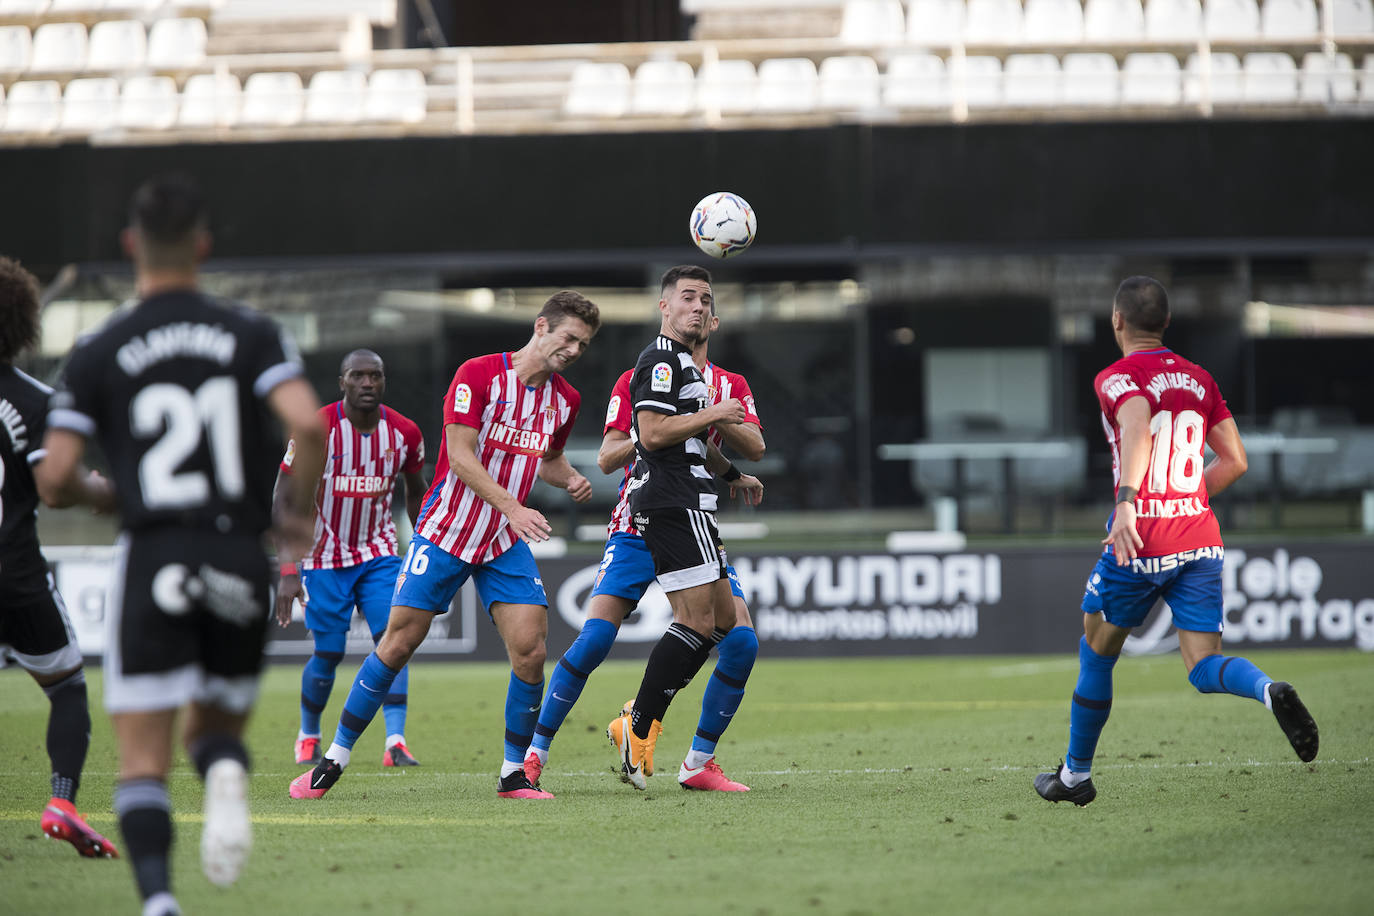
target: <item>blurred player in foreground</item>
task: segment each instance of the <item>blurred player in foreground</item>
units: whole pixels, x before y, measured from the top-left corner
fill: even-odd
[[[326,432],[326,458],[316,498],[314,544],[298,564],[283,563],[276,601],[277,621],[283,627],[290,623],[293,599],[301,598],[307,626],[314,641],[314,652],[302,672],[299,731],[295,744],[295,763],[314,766],[322,760],[320,720],[335,681],[335,669],[343,658],[351,616],[355,607],[363,615],[375,644],[387,627],[391,596],[401,564],[392,512],[393,487],[398,474],[402,475],[407,514],[414,528],[425,487],[421,473],[424,457],[423,438],[416,423],[380,403],[386,387],[384,363],[374,351],[362,349],[346,354],[340,366],[339,386],[344,398],[321,408],[320,417]],[[383,766],[418,766],[405,741],[409,667],[402,669],[384,700],[383,711],[387,729]],[[295,444],[289,443],[279,471],[274,500],[290,498],[284,480],[292,471]]]
[[[1208,500],[1236,481],[1248,467],[1239,431],[1214,380],[1204,369],[1163,347],[1162,338],[1170,317],[1167,293],[1159,283],[1147,277],[1130,277],[1121,284],[1113,302],[1112,327],[1123,357],[1097,375],[1094,385],[1113,457],[1117,501],[1103,552],[1088,581],[1082,604],[1085,635],[1079,643],[1080,671],[1071,702],[1068,754],[1058,769],[1035,777],[1035,789],[1044,799],[1086,805],[1097,796],[1090,774],[1094,753],[1112,703],[1112,671],[1131,628],[1140,625],[1159,598],[1167,600],[1177,627],[1182,658],[1193,686],[1202,693],[1223,692],[1254,699],[1271,710],[1301,761],[1314,760],[1318,749],[1317,727],[1291,684],[1274,680],[1245,658],[1221,655],[1223,549],[1219,527]],[[1204,466],[1203,445],[1211,446],[1216,458]]]
[[[87,501],[79,466],[89,439],[96,439],[110,464],[122,528],[113,566],[104,667],[105,705],[111,712],[121,760],[114,804],[147,916],[181,912],[170,892],[171,815],[167,786],[177,712],[185,706],[183,744],[206,786],[201,864],[209,881],[226,886],[237,879],[252,842],[247,797],[249,760],[241,734],[256,697],[271,604],[271,577],[262,537],[271,524],[273,466],[282,444],[271,417],[275,416],[295,442],[301,468],[321,467],[323,438],[317,415],[319,406],[292,343],[275,324],[250,308],[206,296],[197,289],[197,268],[211,247],[203,197],[187,178],[153,178],[136,192],[122,243],[135,263],[138,302],[76,345],[48,418],[47,456],[37,469],[37,484],[46,502]],[[291,514],[278,519],[293,550],[307,550],[317,471],[298,473]]]
[[[41,815],[41,829],[46,836],[69,841],[83,857],[119,857],[114,846],[82,820],[74,805],[89,744],[91,725],[82,657],[65,607],[40,548],[36,525],[37,493],[33,469],[46,456],[42,446],[51,389],[12,366],[14,359],[38,340],[40,299],[35,277],[12,259],[0,258],[0,419],[5,427],[0,439],[0,481],[4,482],[0,498],[0,652],[27,670],[48,697],[50,705],[45,747],[51,764],[52,796]],[[87,491],[80,499],[104,512],[114,511],[113,493],[104,478],[80,471],[77,484]]]
[[[479,356],[460,365],[443,402],[445,473],[436,473],[396,584],[388,626],[376,648],[364,662],[345,703],[332,744],[322,762],[290,783],[292,798],[320,798],[338,781],[359,735],[372,720],[398,674],[423,641],[435,616],[447,612],[458,589],[470,578],[506,646],[512,669],[505,705],[505,743],[497,794],[504,798],[552,798],[531,786],[523,768],[523,754],[530,743],[542,698],[548,601],[528,542],[546,541],[552,530],[542,513],[523,505],[536,479],[567,490],[576,502],[591,498],[591,484],[562,455],[580,404],[580,394],[560,375],[582,355],[600,325],[596,304],[574,291],[561,291],[548,299],[536,319],[532,336],[520,350]]]
[[[582,692],[588,677],[608,655],[621,624],[635,609],[654,579],[654,562],[642,538],[631,523],[626,491],[635,452],[629,390],[632,368],[618,378],[609,401],[598,463],[604,474],[625,467],[619,500],[612,513],[603,559],[591,592],[587,618],[578,636],[555,667],[524,768],[537,788],[554,736]],[[726,778],[714,760],[715,747],[742,701],[745,685],[758,653],[758,640],[733,566],[727,568],[736,615],[735,625],[717,647],[718,661],[703,696],[700,722],[678,779],[685,788],[725,791],[747,791],[749,787]],[[707,326],[692,347],[693,362],[706,380],[712,406],[736,398],[746,407],[744,421],[710,428],[709,441],[718,448],[726,443],[748,460],[759,461],[766,450],[761,427],[747,379],[712,364],[707,357],[709,335],[719,327],[713,299],[706,295],[711,312]],[[660,281],[661,296],[673,295],[680,280],[696,280],[709,285],[711,276],[704,269],[691,266],[671,268]]]

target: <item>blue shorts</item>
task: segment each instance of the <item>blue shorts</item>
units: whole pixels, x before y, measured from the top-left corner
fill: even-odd
[[[372,635],[376,638],[386,629],[391,605],[390,600],[402,559],[394,555],[375,558],[357,565],[338,569],[313,569],[300,571],[306,627],[313,632],[347,632],[355,606],[363,614]]]
[[[603,556],[590,596],[594,597],[602,594],[625,598],[636,604],[640,601],[651,583],[655,581],[655,565],[649,550],[642,537],[628,532],[616,532],[608,539]],[[727,565],[726,570],[732,594],[743,600],[744,596],[737,574],[733,567]]]
[[[1118,566],[1110,550],[1099,559],[1088,581],[1082,603],[1082,611],[1090,614],[1102,612],[1108,622],[1123,628],[1134,628],[1142,623],[1161,596],[1168,604],[1177,629],[1201,632],[1221,632],[1223,623],[1223,600],[1222,585],[1223,547],[1213,547],[1155,557],[1138,558],[1128,566]]]
[[[518,541],[496,558],[483,564],[469,564],[417,534],[413,536],[402,570],[396,581],[391,604],[417,608],[440,614],[447,612],[460,587],[471,577],[479,597],[488,613],[495,602],[547,606],[548,600],[533,556],[526,542]]]

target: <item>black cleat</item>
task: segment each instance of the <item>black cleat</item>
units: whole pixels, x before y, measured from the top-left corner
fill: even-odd
[[[1300,760],[1310,762],[1317,756],[1319,743],[1318,728],[1293,686],[1286,682],[1272,682],[1268,687],[1272,710],[1275,717]]]
[[[1094,800],[1097,793],[1090,777],[1070,789],[1060,778],[1062,763],[1052,772],[1039,773],[1034,780],[1034,787],[1040,796],[1050,802],[1069,801],[1078,806],[1085,806]]]
[[[500,779],[498,783],[498,796],[502,798],[533,799],[553,799],[554,795],[539,789],[530,782],[523,767]]]
[[[289,785],[289,794],[292,799],[319,799],[338,781],[342,773],[342,767],[334,761],[326,757],[319,765],[295,778]]]

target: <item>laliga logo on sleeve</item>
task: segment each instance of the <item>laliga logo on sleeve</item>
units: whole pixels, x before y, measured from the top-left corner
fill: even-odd
[[[657,392],[667,392],[671,390],[671,383],[672,371],[670,366],[666,363],[658,363],[653,368],[651,372],[651,390]]]
[[[606,415],[606,424],[609,424],[617,418],[620,408],[620,398],[618,395],[612,397],[608,405]]]
[[[472,397],[472,392],[470,388],[467,384],[460,384],[455,388],[454,397],[454,408],[456,413],[468,413],[470,409]]]
[[[291,467],[294,457],[296,448],[294,439],[289,440],[283,462],[287,467]]]

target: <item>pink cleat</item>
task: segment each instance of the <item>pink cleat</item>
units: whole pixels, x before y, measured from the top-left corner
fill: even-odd
[[[385,749],[383,759],[383,767],[420,766],[419,762],[409,751],[406,744],[402,741]]]
[[[731,780],[725,776],[713,757],[700,768],[688,769],[685,763],[680,768],[678,780],[684,789],[713,791],[742,792],[750,791],[749,787]]]
[[[297,739],[294,746],[295,760],[296,764],[305,764],[314,767],[322,761],[321,739],[317,736]]]
[[[41,820],[41,831],[49,837],[70,842],[82,857],[99,858],[119,858],[118,852],[112,843],[89,827],[69,800],[53,797],[44,809]]]
[[[523,763],[523,767],[529,781],[534,788],[538,789],[540,784],[540,778],[544,764],[543,764],[536,752],[530,751],[527,755]]]
[[[520,769],[500,779],[498,785],[498,796],[502,798],[531,799],[551,799],[555,797],[553,794],[540,790],[531,784],[524,769]]]
[[[290,798],[301,799],[319,799],[340,779],[342,768],[335,762],[326,758],[313,769],[300,775],[291,782],[289,792]]]

